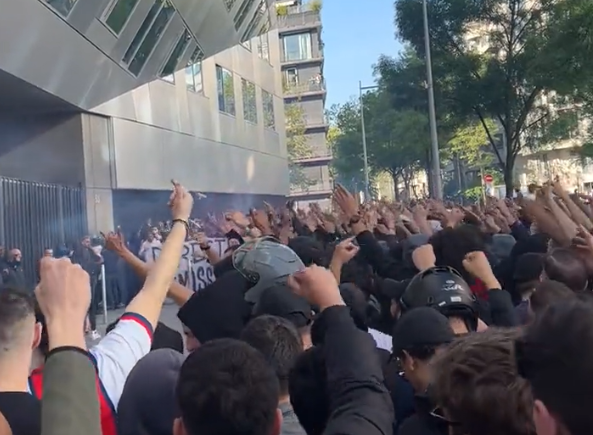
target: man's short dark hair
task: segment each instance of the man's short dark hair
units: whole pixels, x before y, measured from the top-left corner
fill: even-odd
[[[281,395],[288,395],[288,384],[289,374],[298,356],[302,353],[303,347],[301,337],[293,324],[289,321],[279,317],[268,315],[262,315],[250,321],[243,330],[240,338],[262,353],[266,359],[275,371],[279,381]]]
[[[574,435],[588,434],[593,424],[593,417],[589,406],[593,398],[593,350],[593,305],[591,300],[580,300],[575,298],[558,302],[551,305],[527,327],[523,336],[516,342],[516,356],[520,375],[527,379],[531,387],[534,398],[543,402],[551,414]]]
[[[260,352],[244,342],[232,339],[217,339],[206,343],[189,355],[181,367],[176,392],[177,399],[184,425],[189,435],[215,435],[219,434],[234,435],[256,435],[269,434],[275,422],[279,396],[279,386],[276,374]]]
[[[15,344],[22,326],[21,322],[27,318],[35,316],[35,301],[33,293],[9,287],[0,288],[0,351],[6,352],[11,350]]]
[[[491,328],[484,332],[470,334],[454,342],[433,361],[436,377],[431,391],[438,405],[442,407],[448,419],[459,425],[460,433],[475,435],[535,435],[532,417],[533,401],[528,383],[518,375],[515,361],[514,346],[515,341],[520,335],[520,330]]]
[[[324,431],[330,415],[330,406],[327,388],[327,378],[325,358],[325,350],[323,346],[315,346],[305,351],[298,357],[289,377],[289,389],[290,401],[294,411],[307,435],[321,435]]]

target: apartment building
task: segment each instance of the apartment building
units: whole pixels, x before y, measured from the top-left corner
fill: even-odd
[[[295,105],[302,116],[305,127],[305,135],[309,150],[306,156],[295,161],[309,181],[306,186],[291,186],[290,197],[303,207],[310,202],[317,202],[323,207],[329,206],[329,199],[333,186],[329,168],[332,157],[326,138],[329,126],[325,113],[326,85],[323,73],[324,59],[323,43],[322,39],[321,4],[320,0],[311,0],[306,3],[299,0],[277,1],[276,8],[280,46],[281,68],[283,79],[283,92],[285,108],[289,105]]]
[[[170,180],[175,177],[191,190],[204,193],[206,197],[195,208],[197,213],[260,206],[262,201],[284,203],[289,187],[284,122],[283,90],[278,32],[270,29],[275,14],[272,0],[9,0],[0,0],[0,111],[0,174],[5,177],[85,188],[88,229],[93,232],[157,217],[170,193]]]

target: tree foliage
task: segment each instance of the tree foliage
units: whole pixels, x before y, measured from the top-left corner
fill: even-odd
[[[307,158],[312,155],[312,149],[309,144],[305,134],[306,126],[303,109],[297,103],[285,104],[285,116],[287,144],[287,152],[289,167],[289,173],[291,186],[301,189],[306,189],[315,183],[306,176],[302,168],[298,163],[299,160]]]
[[[559,26],[562,16],[578,5],[584,6],[585,2],[577,0],[541,0],[537,1],[515,0],[428,0],[435,93],[440,119],[446,116],[458,123],[480,123],[494,154],[503,171],[507,192],[512,192],[514,164],[517,156],[527,144],[532,147],[543,143],[542,129],[556,119],[559,114],[550,108],[557,90],[567,96],[579,74],[571,69],[570,59],[577,62],[573,41],[579,35]],[[422,2],[415,0],[395,0],[395,20],[399,38],[408,43],[420,59],[424,55],[424,43]],[[505,138],[505,149],[501,152],[495,147],[497,131]],[[489,125],[488,119],[494,120],[496,126]],[[583,22],[592,19],[581,16]],[[424,101],[420,95],[418,102]]]
[[[379,84],[379,90],[363,94],[363,101],[368,162],[371,179],[384,172],[389,173],[396,184],[401,180],[407,188],[418,167],[425,165],[430,139],[427,116],[423,113],[415,110],[395,110],[390,92],[388,92]],[[341,183],[361,185],[364,183],[364,165],[361,114],[361,107],[358,101],[353,100],[333,109],[332,118],[338,133],[335,139],[333,166]]]
[[[452,135],[447,144],[447,150],[450,155],[460,158],[471,167],[482,168],[492,165],[495,161],[495,157],[492,152],[488,149],[488,138],[486,132],[481,123],[475,122],[459,127]],[[485,120],[487,128],[493,131],[496,129],[495,123],[490,119]]]

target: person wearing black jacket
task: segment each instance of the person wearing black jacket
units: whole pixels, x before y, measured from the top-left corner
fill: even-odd
[[[428,392],[429,384],[432,377],[430,362],[436,354],[442,351],[444,347],[453,341],[455,337],[446,317],[436,310],[426,307],[421,307],[412,310],[404,315],[394,328],[393,335],[393,353],[401,362],[405,376],[413,386],[416,394],[414,399],[415,409],[415,414],[401,422],[397,431],[397,435],[439,435],[443,433],[443,428],[439,419],[433,416],[435,407],[429,397]]]
[[[301,355],[290,374],[289,391],[294,410],[308,435],[332,435],[336,434],[363,435],[391,435],[394,418],[393,405],[383,381],[382,370],[374,342],[370,335],[357,328],[351,316],[350,310],[342,300],[337,283],[331,272],[321,267],[312,266],[294,275],[289,280],[289,286],[298,294],[320,309],[321,313],[318,318],[324,327],[322,343]]]

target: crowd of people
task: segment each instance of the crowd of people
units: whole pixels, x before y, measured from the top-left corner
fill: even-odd
[[[584,435],[593,424],[588,407],[593,401],[592,355],[593,341],[593,200],[569,194],[556,180],[538,188],[534,198],[490,199],[484,205],[469,208],[434,200],[405,204],[374,201],[360,205],[355,195],[338,185],[333,194],[334,209],[326,212],[313,204],[306,212],[289,204],[280,210],[269,206],[243,213],[235,211],[199,224],[192,219],[193,197],[181,185],[174,183],[167,232],[149,230],[140,246],[131,246],[118,230],[104,235],[106,251],[133,269],[144,284],[126,305],[125,312],[93,347],[87,348],[84,332],[95,279],[87,269],[101,260],[89,254],[86,264],[47,255],[40,261],[40,281],[33,294],[8,284],[0,292],[0,433],[19,435],[207,435],[426,435]],[[201,255],[212,265],[215,280],[197,291],[175,278],[189,238],[195,241]],[[177,304],[184,335],[158,320],[167,297]],[[212,248],[213,233],[223,234],[228,241],[221,253]],[[153,248],[160,252],[150,260],[143,254]]]

